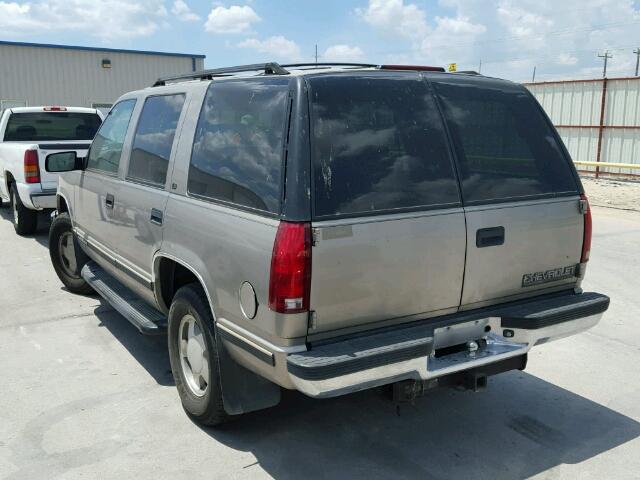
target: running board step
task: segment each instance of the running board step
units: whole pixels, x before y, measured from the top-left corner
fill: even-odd
[[[84,280],[116,310],[138,329],[142,333],[146,335],[157,335],[166,333],[167,318],[149,305],[137,295],[119,282],[93,261],[89,261],[82,269],[81,274]]]

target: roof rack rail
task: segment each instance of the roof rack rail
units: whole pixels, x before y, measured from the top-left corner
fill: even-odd
[[[227,76],[238,73],[257,71],[262,71],[266,75],[286,75],[290,73],[277,63],[273,62],[268,62],[270,63],[245,65],[204,70],[181,75],[159,78],[152,86],[154,87],[163,86],[170,82],[197,80],[210,80],[217,76]]]
[[[321,62],[317,63],[312,62],[308,63],[304,63],[286,64],[281,66],[286,68],[305,67],[324,67],[337,66],[352,67],[375,68],[379,66],[375,64],[356,63],[344,62]]]
[[[471,75],[477,75],[482,76],[482,74],[476,71],[471,70],[467,70],[465,71],[461,71],[451,72],[454,73]]]

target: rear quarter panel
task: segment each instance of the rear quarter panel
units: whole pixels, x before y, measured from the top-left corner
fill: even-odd
[[[265,217],[185,196],[170,195],[165,212],[165,227],[162,248],[158,255],[167,255],[178,259],[200,275],[211,300],[215,320],[224,319],[263,338],[276,343],[288,338],[305,337],[307,332],[307,314],[279,315],[269,309],[268,303],[271,256],[279,220]],[[258,306],[254,319],[247,318],[241,310],[239,296],[240,288],[245,281],[250,283],[255,291]]]

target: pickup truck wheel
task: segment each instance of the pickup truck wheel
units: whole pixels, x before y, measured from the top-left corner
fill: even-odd
[[[24,206],[20,198],[14,184],[10,188],[10,194],[14,229],[19,236],[33,234],[37,228],[37,212],[29,209]]]
[[[171,366],[176,386],[184,409],[198,423],[211,426],[222,423],[229,418],[224,409],[219,375],[218,360],[213,319],[205,293],[200,286],[193,284],[180,288],[175,295],[170,308],[168,322],[168,343]]]
[[[59,278],[68,290],[77,294],[91,294],[93,290],[80,275],[82,269],[89,259],[77,244],[73,233],[71,220],[68,213],[62,213],[55,218],[51,225],[49,235],[49,248],[52,264]]]

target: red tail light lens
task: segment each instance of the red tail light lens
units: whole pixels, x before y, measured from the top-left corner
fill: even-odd
[[[40,183],[40,172],[38,162],[38,154],[36,150],[26,150],[24,154],[24,174],[26,183]]]
[[[298,313],[308,311],[310,302],[311,270],[311,226],[307,223],[300,223],[280,222],[277,232],[272,253],[269,292],[269,308],[279,313]]]
[[[592,216],[588,199],[586,195],[582,194],[580,197],[582,201],[586,203],[584,214],[584,230],[582,251],[581,258],[581,263],[587,262],[589,258],[591,246],[592,232]]]

